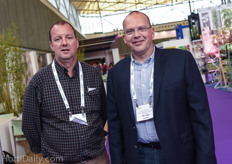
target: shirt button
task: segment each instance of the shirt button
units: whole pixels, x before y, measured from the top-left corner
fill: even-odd
[[[134,131],[136,128],[134,125],[133,127]]]
[[[135,145],[134,148],[137,149],[137,145]]]
[[[145,87],[144,83],[143,85],[142,83],[142,87]]]

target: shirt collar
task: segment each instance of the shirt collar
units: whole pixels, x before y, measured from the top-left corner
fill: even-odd
[[[144,63],[150,64],[154,61],[155,55],[155,47],[154,45],[154,49],[152,54]],[[132,54],[132,51],[130,55],[131,59],[131,62],[138,65],[142,65],[136,60],[135,60]]]
[[[57,71],[58,73],[58,71],[62,73],[66,73],[64,74],[68,75],[68,70],[59,63],[58,63],[56,59],[54,59]],[[75,76],[77,71],[79,71],[79,69],[78,60],[75,65],[74,70],[73,76]]]

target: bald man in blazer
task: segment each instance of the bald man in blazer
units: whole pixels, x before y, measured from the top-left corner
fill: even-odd
[[[154,36],[154,30],[151,26],[149,19],[145,14],[136,11],[130,13],[125,19],[123,23],[124,33],[123,37],[124,41],[132,51],[130,56],[122,60],[109,70],[107,84],[107,109],[110,151],[112,164],[208,164],[216,164],[213,132],[212,123],[205,87],[201,78],[198,68],[194,59],[190,52],[177,49],[160,49],[155,47],[152,43],[152,39]],[[151,104],[152,111],[150,114],[150,119],[139,121],[137,105],[143,108],[147,104]],[[135,75],[135,77],[140,77],[149,80],[144,80],[137,78],[132,80],[132,71]],[[135,99],[132,93],[133,88],[137,95],[138,101],[134,101]],[[149,100],[149,89],[152,88],[151,100]],[[153,78],[153,83],[150,82],[150,77]],[[148,107],[144,112],[150,111]],[[149,154],[155,153],[150,158]],[[138,100],[145,98],[142,102]],[[141,68],[145,68],[145,73]],[[138,75],[136,76],[136,70]]]

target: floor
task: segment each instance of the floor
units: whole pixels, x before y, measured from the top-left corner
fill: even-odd
[[[232,158],[231,153],[232,155],[232,148],[231,150],[232,144],[232,132],[231,128],[232,122],[232,92],[229,92],[218,89],[215,89],[211,87],[206,87],[212,117],[214,133],[215,147],[216,155],[218,164],[231,164],[232,162]]]

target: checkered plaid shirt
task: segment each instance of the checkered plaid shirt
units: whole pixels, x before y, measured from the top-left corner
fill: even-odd
[[[59,91],[53,74],[51,64],[43,68],[36,74],[34,76],[26,89],[24,97],[23,116],[23,122],[22,129],[30,145],[32,152],[37,153],[42,152],[43,156],[52,159],[63,160],[59,162],[78,162],[88,160],[99,156],[105,149],[104,125],[106,120],[105,97],[105,90],[101,76],[98,71],[93,67],[84,63],[81,63],[83,71],[84,81],[85,103],[85,111],[87,118],[88,126],[69,121],[69,114],[65,107],[65,106]],[[76,63],[73,76],[70,78],[67,70],[55,61],[55,66],[62,86],[69,104],[71,112],[74,114],[81,113],[80,104],[80,92],[79,69],[78,62]],[[88,88],[97,88],[89,92]]]

